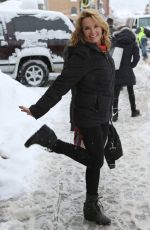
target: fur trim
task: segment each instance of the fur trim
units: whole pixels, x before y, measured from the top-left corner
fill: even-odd
[[[114,32],[112,36],[114,37],[120,33],[125,30],[128,30],[134,34],[134,33],[131,28],[127,27],[128,26],[124,26],[122,27],[116,31]]]
[[[132,29],[126,26],[125,26],[121,28],[120,31],[127,30],[131,31],[132,32],[133,32]]]

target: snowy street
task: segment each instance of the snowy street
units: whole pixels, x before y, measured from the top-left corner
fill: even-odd
[[[26,149],[23,145],[27,138],[37,130],[41,125],[46,124],[55,130],[58,137],[69,142],[73,142],[73,135],[70,131],[69,116],[70,92],[50,111],[43,117],[37,121],[25,114],[21,113],[18,107],[20,105],[31,105],[45,92],[46,88],[28,88],[13,80],[0,72],[0,103],[1,107],[0,120],[1,121],[0,130],[0,230],[104,230],[150,230],[150,149],[149,145],[150,129],[150,65],[141,61],[138,65],[135,70],[137,81],[135,88],[135,92],[137,108],[141,110],[141,116],[134,118],[131,117],[129,102],[126,87],[121,92],[119,106],[119,120],[114,124],[120,136],[122,143],[124,152],[124,156],[116,162],[116,168],[111,170],[108,167],[106,161],[101,171],[101,177],[99,191],[105,212],[112,219],[112,224],[106,228],[84,220],[83,215],[83,203],[85,199],[85,168],[81,165],[64,156],[49,152],[42,148],[36,145]]]

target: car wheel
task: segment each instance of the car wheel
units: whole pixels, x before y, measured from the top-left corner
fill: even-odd
[[[39,86],[43,86],[47,84],[48,80],[49,73],[47,65],[42,61],[40,60],[29,60],[24,63],[23,64],[20,69],[19,74],[19,80],[22,84],[35,87]]]

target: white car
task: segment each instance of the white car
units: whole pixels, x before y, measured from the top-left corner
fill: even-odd
[[[67,44],[74,29],[74,27],[69,18],[60,12],[39,10],[19,10],[15,11],[0,11],[0,68],[3,72],[11,75],[15,79],[19,81],[24,84],[31,86],[42,86],[46,84],[49,78],[50,73],[56,73],[61,71],[63,66],[63,52],[64,48]]]

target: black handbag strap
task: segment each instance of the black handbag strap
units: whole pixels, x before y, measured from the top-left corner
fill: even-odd
[[[111,129],[113,138],[114,140],[114,135],[115,135],[114,131],[114,126],[111,118],[109,121],[109,123],[113,128]]]
[[[108,138],[110,126],[114,127],[111,119],[109,120],[108,129],[108,134],[106,140],[104,144],[104,149],[106,147],[108,140]],[[111,129],[113,138],[114,140],[114,129],[113,128]]]

